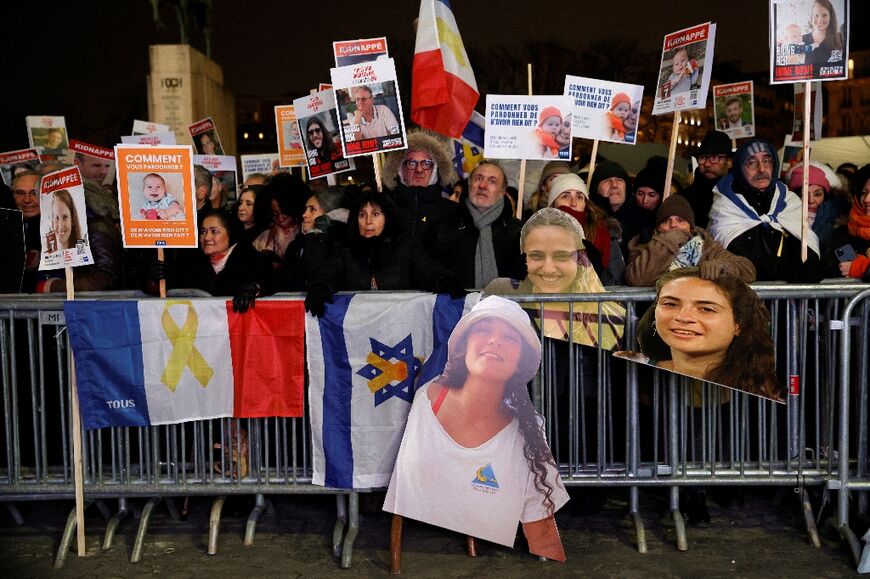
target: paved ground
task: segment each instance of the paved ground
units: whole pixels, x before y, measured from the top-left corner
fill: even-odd
[[[626,519],[625,491],[613,491],[603,510],[595,515],[582,514],[582,491],[572,490],[572,501],[557,515],[569,562],[540,562],[527,554],[520,538],[514,550],[480,542],[476,559],[464,555],[464,537],[412,521],[405,521],[404,575],[412,577],[529,577],[534,575],[592,577],[857,577],[847,553],[830,531],[822,530],[823,548],[816,550],[808,542],[799,509],[788,491],[776,505],[772,490],[760,489],[745,496],[743,505],[725,509],[710,501],[713,524],[708,528],[689,528],[689,551],[680,553],[674,548],[673,530],[663,515],[665,502],[653,490],[642,493],[642,513],[647,530],[648,554],[640,555],[635,548],[633,532]],[[88,557],[76,558],[74,545],[63,571],[51,570],[70,502],[35,503],[20,505],[26,520],[24,527],[16,527],[4,508],[0,508],[0,567],[3,577],[142,577],[159,575],[169,577],[374,577],[388,575],[390,516],[377,511],[374,501],[366,501],[351,569],[342,571],[330,552],[335,499],[327,497],[274,497],[275,514],[262,516],[254,546],[243,547],[244,522],[253,502],[243,496],[225,506],[217,556],[207,556],[208,499],[193,499],[191,513],[187,521],[174,522],[163,507],[156,510],[140,564],[128,563],[138,520],[130,516],[120,527],[113,550],[102,552],[99,547],[106,524],[95,507],[88,510],[86,518]]]

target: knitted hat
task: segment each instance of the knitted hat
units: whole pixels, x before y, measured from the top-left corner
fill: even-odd
[[[743,164],[754,155],[760,153],[767,153],[771,156],[772,162],[771,172],[772,178],[771,182],[766,189],[771,191],[775,186],[776,180],[780,173],[780,163],[777,151],[768,141],[761,139],[751,139],[737,148],[733,155],[734,162],[731,170],[735,180],[738,183],[746,190],[756,189],[751,184],[746,181],[743,170]]]
[[[697,155],[725,154],[730,155],[732,151],[732,143],[730,137],[724,132],[714,130],[706,133],[697,152]]]
[[[546,180],[546,179],[555,174],[566,174],[571,172],[569,163],[565,161],[549,161],[543,168],[539,181],[539,188]]]
[[[553,106],[548,106],[543,109],[540,114],[538,126],[541,126],[546,119],[550,117],[555,116],[562,118],[562,113],[557,107]]]
[[[695,218],[694,213],[687,199],[681,195],[671,195],[662,202],[656,213],[655,221],[657,225],[666,220],[672,216],[678,216],[688,222],[691,228],[695,228]]]
[[[655,168],[649,166],[639,171],[634,180],[634,191],[636,192],[639,188],[644,187],[652,189],[662,195],[666,173]]]
[[[631,102],[630,98],[626,93],[620,92],[615,95],[612,99],[610,108],[611,112],[617,105],[621,103],[625,103],[631,106]]]
[[[823,164],[811,160],[809,174],[809,185],[816,185],[822,187],[826,194],[830,193],[831,187],[839,187],[840,182],[836,175],[830,168]],[[799,164],[794,167],[791,172],[788,181],[790,190],[799,194],[802,190],[803,184],[803,164]]]
[[[588,191],[584,182],[576,174],[570,173],[558,175],[551,183],[549,197],[549,206],[553,206],[557,197],[562,193],[568,190],[577,190],[581,192],[588,198]]]
[[[630,184],[630,177],[624,168],[619,164],[609,160],[605,160],[595,167],[589,189],[592,196],[597,195],[598,187],[601,182],[612,177],[617,177],[623,180],[626,184],[627,191]]]

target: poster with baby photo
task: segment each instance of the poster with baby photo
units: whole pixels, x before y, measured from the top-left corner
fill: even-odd
[[[188,126],[188,130],[193,141],[197,154],[204,155],[223,155],[224,153],[218,133],[217,129],[211,117],[207,117]]]
[[[571,160],[571,138],[569,126],[565,124],[566,117],[571,116],[574,106],[574,98],[563,95],[531,96],[507,95],[486,95],[486,127],[484,135],[484,154],[486,158],[506,159]]]
[[[330,69],[345,155],[349,157],[407,148],[407,142],[394,61],[390,57],[355,65]]]
[[[39,163],[38,151],[34,148],[30,148],[0,153],[0,176],[2,180],[7,186],[11,187],[14,176],[20,172],[34,170]]]
[[[770,0],[769,30],[770,52],[770,84],[779,84],[818,80],[844,80],[848,78],[849,41],[849,0]]]
[[[26,123],[30,147],[37,149],[41,161],[60,159],[66,162],[68,156],[69,140],[64,116],[26,116]]]
[[[218,179],[219,183],[219,189],[213,188],[210,197],[210,201],[214,201],[219,198],[221,207],[227,206],[227,201],[233,201],[237,198],[238,186],[238,175],[236,159],[234,156],[224,155],[193,155],[193,161],[195,165],[200,165],[209,170],[213,177]]]
[[[300,133],[303,139],[303,146],[310,179],[351,170],[355,167],[345,156],[341,141],[335,104],[335,96],[332,90],[326,90],[293,100]]]
[[[280,105],[274,107],[277,139],[279,152],[279,165],[283,168],[287,168],[306,165],[305,155],[303,150],[302,139],[300,134],[294,105]]]
[[[84,186],[78,167],[75,166],[47,174],[41,180],[39,193],[40,201],[40,227],[41,255],[39,270],[50,270],[94,264],[93,258],[88,240]]]
[[[83,178],[94,181],[103,185],[111,185],[114,181],[116,173],[114,163],[114,150],[71,139],[70,144],[70,150],[74,156],[74,164],[78,166]]]
[[[169,125],[139,120],[134,120],[131,135],[144,135],[156,133],[168,133],[172,131]]]
[[[375,60],[379,58],[386,58],[388,54],[387,41],[386,37],[363,39],[348,41],[334,41],[333,45],[336,67],[348,66]]]
[[[193,151],[190,145],[172,145],[142,146],[121,144],[114,147],[117,166],[117,181],[122,231],[123,246],[127,248],[170,247],[197,247],[196,201],[194,191]]]
[[[167,132],[165,133],[153,133],[128,136],[121,136],[121,143],[124,144],[149,145],[176,145],[176,138],[174,132]]]
[[[652,112],[657,115],[683,110],[705,109],[713,61],[716,25],[710,22],[670,33],[664,37],[661,65],[658,77],[655,99]]]
[[[717,128],[733,139],[755,137],[754,122],[754,104],[753,93],[754,85],[752,80],[729,84],[712,86],[713,94],[714,112]]]
[[[573,137],[628,144],[636,144],[637,125],[642,104],[643,86],[566,75],[564,94],[574,99],[574,107],[572,113],[563,119],[563,124]]]

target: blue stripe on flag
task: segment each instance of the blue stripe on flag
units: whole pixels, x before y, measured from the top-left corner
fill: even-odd
[[[485,131],[484,127],[474,122],[474,116],[472,116],[462,133],[462,137],[478,147],[484,147],[484,137]]]
[[[336,295],[324,314],[318,320],[321,336],[324,368],[323,419],[322,429],[323,447],[325,458],[325,484],[332,487],[343,488],[352,488],[354,471],[353,448],[351,437],[351,415],[353,380],[344,333],[344,319],[353,296],[347,295]]]
[[[420,387],[440,375],[444,368],[447,360],[447,343],[450,335],[464,313],[465,298],[453,298],[445,294],[439,294],[436,299],[435,305],[433,309],[433,348],[432,353],[421,369],[420,374],[415,386]]]
[[[76,365],[77,387],[84,429],[91,429],[112,426],[148,426],[150,422],[144,386],[144,371],[137,301],[125,301],[109,302],[67,301],[65,305],[65,315]]]
[[[447,7],[447,9],[451,11],[452,13],[452,8],[450,4],[449,0],[437,0],[439,1]]]

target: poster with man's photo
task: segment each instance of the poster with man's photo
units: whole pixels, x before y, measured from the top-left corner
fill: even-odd
[[[193,141],[197,155],[223,155],[224,151],[219,137],[217,129],[211,117],[207,117],[188,126],[188,131]]]
[[[809,136],[810,141],[815,141],[821,139],[822,133],[823,97],[823,91],[820,83],[813,83],[811,86],[810,119]],[[794,85],[793,127],[791,137],[795,142],[803,140],[803,126],[805,94],[805,87],[803,83],[796,83]]]
[[[388,57],[387,38],[385,37],[362,39],[347,41],[339,41],[333,42],[333,47],[336,67],[349,66]]]
[[[37,148],[41,161],[55,160],[57,159],[65,161],[68,157],[69,139],[64,116],[27,116],[25,120],[27,128],[30,148]]]
[[[486,95],[486,126],[484,136],[484,154],[486,158],[504,159],[571,160],[571,126],[570,117],[574,108],[574,98],[563,95],[528,96],[514,95]]]
[[[94,264],[93,257],[89,246],[84,188],[80,172],[76,166],[44,175],[40,183],[40,227],[41,255],[39,270],[50,270]]]
[[[724,132],[733,139],[755,137],[754,118],[753,80],[742,82],[713,86],[713,93],[714,113],[717,129]]]
[[[300,132],[302,137],[309,175],[311,179],[354,169],[353,163],[345,155],[338,126],[334,94],[332,90],[318,92],[293,100]]]
[[[716,25],[710,22],[670,33],[664,37],[662,57],[656,88],[655,99],[652,112],[657,115],[683,110],[704,109],[706,105],[714,54]]]
[[[140,120],[134,120],[131,135],[143,135],[157,133],[167,133],[172,132],[171,127],[166,124],[156,123]]]
[[[19,172],[35,170],[40,161],[36,148],[30,148],[0,153],[0,176],[5,184],[11,187],[14,176]]]
[[[198,234],[196,216],[196,202],[194,190],[193,149],[188,145],[172,145],[142,146],[121,144],[114,147],[117,166],[117,180],[123,244],[124,248],[175,247],[197,247]]]
[[[643,101],[643,86],[594,79],[568,75],[565,81],[564,94],[574,99],[574,107],[572,113],[563,117],[563,124],[570,128],[572,137],[628,144],[635,144],[636,140],[638,120]]]
[[[395,67],[393,59],[386,58],[350,66],[330,69],[340,125],[341,136],[346,158],[361,155],[407,148],[407,143]]]
[[[294,105],[280,105],[274,107],[277,139],[279,152],[279,164],[282,168],[286,168],[306,165],[305,156]]]
[[[94,181],[102,185],[111,185],[114,181],[116,173],[114,163],[114,150],[72,139],[70,139],[70,150],[74,157],[74,164],[78,166],[83,178]]]
[[[238,175],[236,159],[234,156],[224,155],[193,155],[193,164],[200,165],[209,170],[213,177],[217,178],[220,186],[218,190],[213,192],[212,194],[220,197],[220,207],[226,206],[228,202],[235,201],[238,196]]]
[[[844,80],[848,78],[849,41],[849,0],[770,0],[769,30],[770,50],[770,84],[780,84],[816,80]]]

